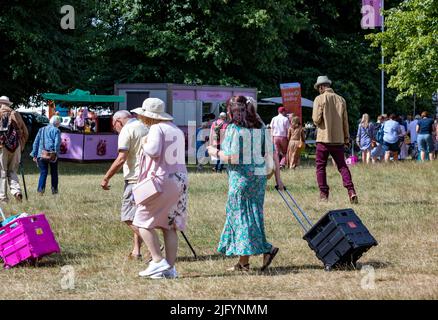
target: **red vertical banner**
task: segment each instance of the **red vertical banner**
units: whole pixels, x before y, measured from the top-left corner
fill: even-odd
[[[301,94],[301,88],[300,83],[287,83],[285,84],[280,84],[283,105],[286,109],[288,113],[292,113],[300,118],[300,122],[302,122],[302,117]]]

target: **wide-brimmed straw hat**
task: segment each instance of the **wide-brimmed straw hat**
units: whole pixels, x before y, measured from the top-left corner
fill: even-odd
[[[173,120],[174,118],[169,114],[165,112],[164,113],[165,107],[165,103],[161,99],[155,98],[147,98],[143,103],[142,107],[131,110],[131,112],[148,118],[159,120]]]
[[[319,76],[317,79],[317,81],[314,86],[315,89],[318,90],[318,86],[323,84],[327,84],[331,85],[332,83],[332,81],[326,76]]]
[[[14,103],[12,102],[11,102],[7,96],[1,96],[0,99],[0,104],[4,104],[10,106]]]

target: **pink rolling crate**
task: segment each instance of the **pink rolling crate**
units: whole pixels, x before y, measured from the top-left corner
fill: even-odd
[[[16,219],[0,229],[0,255],[3,260],[5,268],[10,268],[26,260],[34,260],[53,253],[60,253],[60,248],[55,238],[48,222],[44,214],[40,214]]]

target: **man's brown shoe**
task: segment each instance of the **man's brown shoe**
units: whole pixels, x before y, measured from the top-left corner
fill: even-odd
[[[353,204],[358,204],[358,198],[356,194],[357,193],[350,193],[349,195],[350,203]]]

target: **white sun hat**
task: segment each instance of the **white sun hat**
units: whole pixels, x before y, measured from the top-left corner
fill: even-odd
[[[131,112],[146,117],[153,119],[160,120],[173,120],[174,118],[169,114],[165,112],[164,113],[165,107],[165,103],[161,99],[155,98],[147,98],[143,103],[142,107],[131,110]]]
[[[319,76],[317,79],[317,81],[314,86],[315,89],[318,90],[318,86],[324,84],[330,84],[331,86],[332,82],[327,76]]]
[[[4,104],[10,106],[14,103],[12,102],[11,102],[7,96],[1,96],[0,99],[0,104]]]

